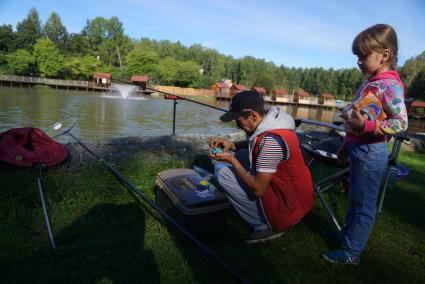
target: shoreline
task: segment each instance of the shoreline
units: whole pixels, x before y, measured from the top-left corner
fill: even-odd
[[[172,156],[179,160],[193,160],[197,155],[202,154],[208,155],[208,140],[214,137],[223,137],[233,141],[240,141],[245,139],[245,135],[242,131],[238,131],[225,135],[168,135],[152,137],[148,136],[132,136],[108,139],[103,141],[93,142],[82,142],[86,145],[103,159],[107,160],[113,163],[118,163],[127,159],[136,154],[147,155],[156,155],[159,159],[162,155],[167,156]],[[69,163],[72,168],[81,167],[96,162],[96,159],[91,155],[76,142],[70,142],[65,145],[69,151]]]

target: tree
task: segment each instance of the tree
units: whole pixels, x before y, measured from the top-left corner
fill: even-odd
[[[425,65],[421,70],[417,72],[415,77],[412,80],[407,90],[407,95],[414,98],[418,100],[425,100]]]
[[[113,17],[109,20],[102,17],[97,17],[91,21],[87,19],[87,23],[82,32],[82,34],[86,37],[88,41],[91,54],[95,56],[100,56],[104,62],[107,62],[110,66],[119,64],[119,57],[117,47],[121,46],[125,39],[123,26],[117,17]]]
[[[64,45],[68,38],[68,34],[66,28],[62,24],[60,16],[56,13],[52,12],[50,16],[46,22],[43,28],[43,32],[44,36],[45,36],[54,42],[58,47],[62,49]]]
[[[68,76],[73,79],[81,79],[86,80],[90,78],[92,76],[96,66],[96,58],[90,55],[86,55],[83,57],[72,57],[67,59],[64,64],[64,67]]]
[[[178,65],[176,74],[176,78],[174,82],[175,85],[181,87],[199,87],[200,73],[199,74],[200,67],[196,62],[190,61],[185,61],[187,62],[183,62]]]
[[[13,50],[15,45],[15,40],[12,27],[11,25],[4,25],[0,26],[0,51],[7,52],[9,52]]]
[[[258,75],[255,80],[253,86],[262,87],[266,89],[267,93],[271,94],[271,92],[273,88],[275,83],[272,74],[266,73],[262,73]]]
[[[72,55],[77,55],[82,56],[88,53],[89,45],[87,38],[81,34],[76,33],[72,33],[71,35],[70,33],[68,40],[67,40],[64,48],[64,52],[65,52]]]
[[[159,58],[157,53],[153,51],[140,49],[141,48],[136,48],[128,53],[125,61],[126,63],[126,73],[128,77],[135,74],[148,75],[155,80],[157,77],[157,72],[156,67],[159,62]]]
[[[33,56],[26,50],[22,49],[18,49],[16,52],[10,53],[6,55],[6,61],[8,70],[11,74],[20,75],[31,75],[31,71],[33,70],[34,60]]]
[[[55,77],[62,71],[64,66],[63,62],[64,60],[58,49],[53,42],[49,39],[39,39],[34,46],[34,50],[33,54],[35,58],[38,68],[39,73],[43,77]]]
[[[158,83],[165,85],[173,85],[176,79],[177,71],[177,67],[180,63],[178,61],[171,57],[166,57],[165,59],[161,60],[162,61],[158,64],[157,69]]]
[[[409,88],[409,87],[418,74],[422,71],[425,66],[425,51],[419,55],[415,57],[411,58],[405,62],[404,66],[400,69],[400,74],[401,78],[404,82],[405,83],[407,88]]]
[[[35,8],[32,8],[25,19],[17,24],[16,39],[16,47],[25,49],[30,50],[36,42],[41,36],[41,25],[38,13]]]

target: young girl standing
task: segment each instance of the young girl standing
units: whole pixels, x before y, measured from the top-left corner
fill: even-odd
[[[396,70],[398,45],[396,33],[392,27],[384,24],[379,24],[368,28],[357,35],[352,44],[352,51],[358,58],[357,64],[361,70],[369,78],[360,86],[353,102],[349,107],[352,113],[342,113],[347,133],[343,144],[337,155],[340,161],[346,160],[349,156],[350,164],[350,176],[349,205],[346,214],[344,227],[341,232],[324,234],[325,238],[341,245],[343,249],[325,252],[322,256],[330,262],[348,264],[357,264],[361,261],[359,257],[365,247],[375,221],[377,199],[382,176],[387,166],[387,145],[385,134],[395,134],[405,131],[408,125],[406,108],[404,102],[404,87]]]

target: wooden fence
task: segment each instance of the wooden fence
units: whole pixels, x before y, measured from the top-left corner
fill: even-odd
[[[207,89],[184,88],[179,87],[167,86],[163,86],[156,85],[151,88],[161,91],[178,95],[188,95],[188,96],[192,95],[197,96],[215,96],[215,92],[213,90]]]

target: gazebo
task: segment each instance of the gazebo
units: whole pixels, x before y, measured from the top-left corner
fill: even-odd
[[[95,85],[108,88],[111,84],[112,75],[109,73],[94,73],[93,78],[93,82]]]
[[[146,89],[149,84],[149,78],[148,76],[136,75],[132,75],[130,80],[132,84],[137,85],[139,88],[139,90],[146,90]]]
[[[211,90],[213,90],[215,94],[216,98],[223,99],[230,99],[230,87],[227,83],[221,82],[216,82],[211,86]]]
[[[291,95],[289,95],[288,90],[284,89],[275,89],[272,91],[272,95],[275,101],[278,102],[286,102],[291,103],[292,101],[293,96]]]
[[[294,94],[293,101],[295,103],[304,104],[308,104],[310,103],[309,96],[310,98],[310,94],[307,92],[303,90],[296,90]]]
[[[323,93],[319,96],[318,100],[318,104],[326,106],[330,106],[334,107],[336,105],[334,96],[332,94],[328,93]]]
[[[248,90],[248,88],[247,87],[243,85],[233,84],[231,88],[230,89],[230,96],[231,98],[238,93],[242,91]]]
[[[263,97],[267,94],[267,90],[266,92],[265,88],[261,87],[256,87],[254,86],[250,89],[258,93]]]

